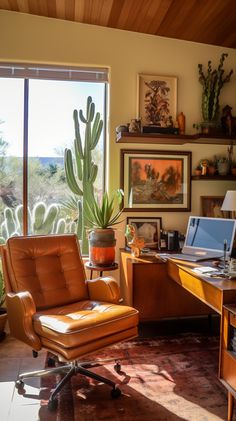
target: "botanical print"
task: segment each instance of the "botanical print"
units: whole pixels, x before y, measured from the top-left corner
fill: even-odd
[[[139,115],[141,118],[143,125],[163,127],[173,127],[176,117],[176,78],[156,76],[140,75],[139,86]]]

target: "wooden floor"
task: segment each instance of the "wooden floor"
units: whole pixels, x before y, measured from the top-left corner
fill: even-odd
[[[34,421],[38,420],[38,413],[40,405],[39,395],[40,387],[40,379],[36,378],[32,379],[27,379],[25,383],[27,387],[27,395],[23,397],[19,394],[15,387],[15,383],[18,373],[36,370],[44,367],[46,355],[45,351],[41,351],[38,358],[32,358],[32,353],[29,347],[14,339],[9,334],[8,333],[6,337],[0,344],[0,417],[1,421],[17,421],[21,420],[28,421]]]
[[[0,421],[17,421],[21,420],[28,421],[39,421],[38,413],[40,405],[39,391],[40,391],[40,378],[33,378],[25,380],[26,389],[27,395],[21,396],[15,387],[15,383],[18,373],[37,370],[44,368],[46,357],[46,352],[42,350],[37,358],[33,358],[31,348],[13,338],[7,333],[6,338],[0,342]],[[188,331],[199,331],[203,332],[211,329],[213,334],[218,334],[219,330],[219,318],[215,318],[210,326],[207,319],[189,319],[184,321],[174,320],[168,322],[152,323],[140,325],[139,334],[143,337],[153,337],[159,334],[170,334],[170,336],[179,332]]]

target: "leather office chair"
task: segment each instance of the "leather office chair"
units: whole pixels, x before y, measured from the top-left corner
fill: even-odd
[[[57,405],[57,394],[73,374],[80,373],[112,386],[111,395],[116,398],[121,392],[113,381],[98,375],[82,366],[78,361],[80,357],[101,349],[108,346],[137,336],[138,311],[131,307],[119,305],[119,288],[115,280],[110,277],[98,278],[94,280],[86,280],[85,272],[76,235],[57,235],[50,236],[11,237],[3,250],[3,271],[7,294],[6,300],[10,332],[16,338],[31,346],[36,357],[38,351],[44,348],[58,357],[59,361],[66,361],[66,365],[31,373],[20,374],[15,386],[20,387],[24,385],[23,379],[31,377],[61,372],[66,373],[49,398],[48,409],[54,409]]]

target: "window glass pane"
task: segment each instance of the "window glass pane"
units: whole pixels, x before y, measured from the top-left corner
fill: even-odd
[[[64,81],[43,80],[31,79],[29,83],[29,108],[28,171],[28,200],[29,210],[28,229],[29,233],[47,234],[53,232],[59,232],[62,226],[57,222],[62,219],[70,231],[71,222],[77,219],[77,208],[69,209],[62,206],[72,193],[67,186],[64,169],[64,148],[72,148],[75,135],[74,128],[73,111],[81,109],[86,113],[86,104],[88,95],[92,96],[96,112],[101,112],[101,117],[104,121],[104,110],[105,84]],[[95,185],[96,192],[100,193],[103,188],[104,167],[103,162],[103,149],[104,141],[102,132],[99,143],[92,155],[99,168],[98,174]],[[84,139],[84,124],[80,122],[82,142]],[[47,219],[44,223],[40,223],[45,216],[49,212]]]
[[[6,239],[14,233],[22,234],[22,213],[23,187],[23,162],[22,158],[23,154],[23,110],[24,82],[22,79],[6,78],[0,78],[0,89],[1,93],[0,98],[0,232],[0,237]]]

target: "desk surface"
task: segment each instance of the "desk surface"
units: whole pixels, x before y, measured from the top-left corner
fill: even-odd
[[[225,279],[223,278],[211,277],[194,272],[193,269],[200,266],[210,266],[212,261],[206,261],[197,263],[181,261],[181,262],[173,259],[167,261],[168,269],[168,273],[172,280],[173,280],[179,284],[202,301],[211,307],[216,311],[221,314],[223,305],[236,302],[236,280]]]

